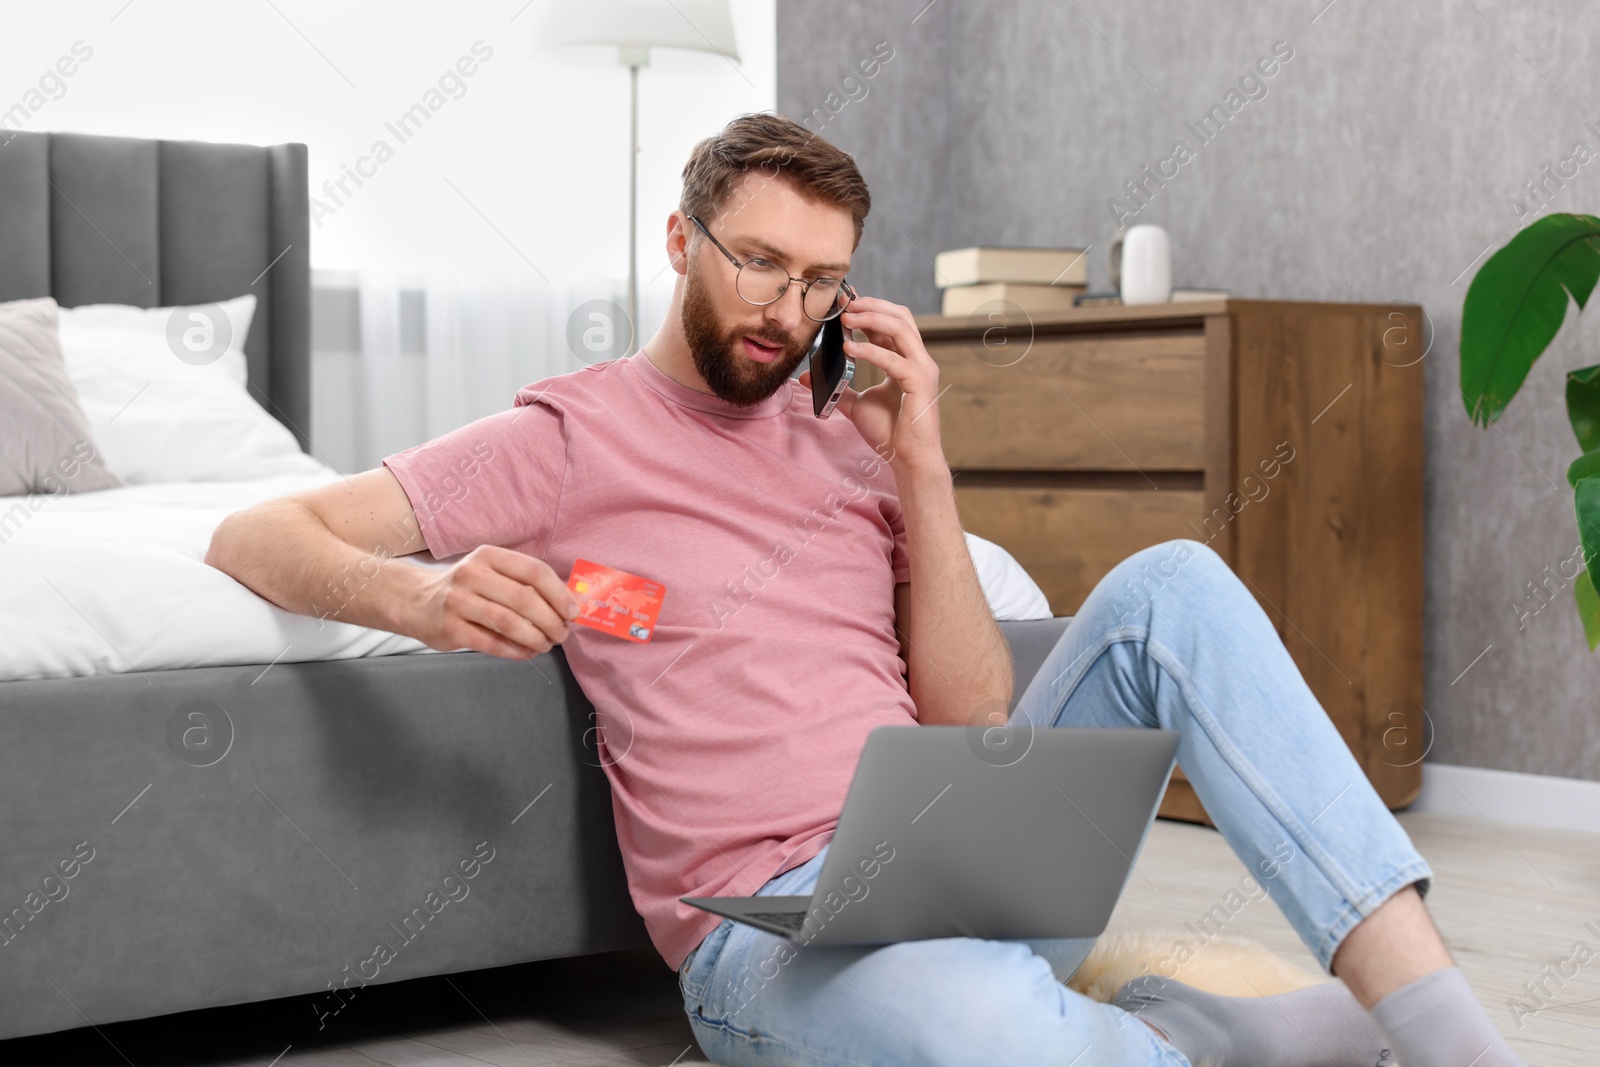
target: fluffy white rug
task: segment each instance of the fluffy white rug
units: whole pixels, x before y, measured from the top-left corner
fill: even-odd
[[[1066,985],[1093,999],[1107,1004],[1124,983],[1147,973],[1172,978],[1198,989],[1225,996],[1268,996],[1313,985],[1335,983],[1337,979],[1290,962],[1252,939],[1220,935],[1200,942],[1189,933],[1156,928],[1139,928],[1104,932]]]

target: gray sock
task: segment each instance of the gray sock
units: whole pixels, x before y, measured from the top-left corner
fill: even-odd
[[[1370,1012],[1392,1044],[1403,1067],[1526,1067],[1525,1062],[1513,1052],[1488,1017],[1458,966],[1432,972],[1392,991],[1375,1004]]]
[[[1390,1067],[1393,1057],[1377,1024],[1343,984],[1323,984],[1265,997],[1234,997],[1208,993],[1172,979],[1146,974],[1121,986],[1111,1003],[1158,1027],[1196,1067],[1204,1063],[1230,1067]]]

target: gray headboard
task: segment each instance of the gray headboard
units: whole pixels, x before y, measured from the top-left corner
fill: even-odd
[[[52,296],[64,307],[110,302],[145,307],[207,303],[255,292],[258,306],[245,344],[252,395],[296,434],[302,448],[307,448],[310,419],[310,297],[307,151],[302,143],[266,147],[0,130],[0,301]]]

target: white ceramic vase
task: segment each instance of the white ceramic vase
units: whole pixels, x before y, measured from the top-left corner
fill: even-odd
[[[1120,272],[1121,298],[1124,305],[1147,305],[1167,302],[1171,294],[1171,256],[1168,235],[1162,227],[1150,224],[1139,224],[1128,229],[1123,241]]]

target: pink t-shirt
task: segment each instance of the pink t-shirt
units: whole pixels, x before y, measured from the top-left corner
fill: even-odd
[[[410,498],[430,552],[444,558],[490,543],[541,557],[565,580],[579,557],[664,583],[664,602],[652,636],[644,645],[576,625],[562,647],[577,681],[597,711],[599,753],[611,785],[617,834],[633,900],[665,962],[675,969],[721,918],[679,902],[681,896],[752,895],[766,880],[811,858],[830,839],[866,737],[877,725],[917,723],[894,623],[893,585],[910,580],[903,524],[893,473],[842,413],[815,419],[808,390],[792,379],[764,402],[746,409],[675,382],[642,352],[534,383],[518,392],[515,406],[384,460]]]

